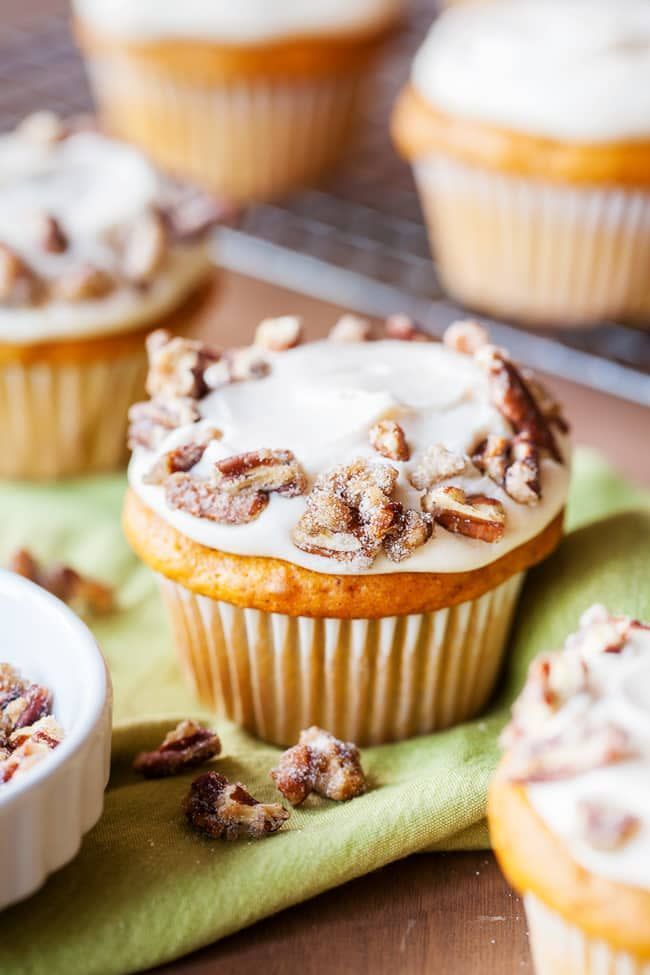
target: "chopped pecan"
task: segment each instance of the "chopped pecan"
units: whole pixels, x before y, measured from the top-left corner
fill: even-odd
[[[52,289],[53,296],[58,299],[64,301],[74,302],[99,300],[114,290],[116,282],[112,275],[108,271],[87,263],[76,266],[63,272],[53,284]]]
[[[416,324],[408,315],[397,313],[388,317],[385,322],[385,333],[387,338],[403,341],[427,341],[428,337]]]
[[[212,838],[222,838],[234,840],[243,835],[255,839],[259,839],[280,829],[290,816],[289,812],[279,803],[263,804],[254,799],[241,783],[233,784],[216,771],[210,771],[195,779],[183,803],[183,810],[188,821],[194,829]]]
[[[63,730],[58,723],[52,716],[46,715],[35,721],[31,726],[19,729],[12,734],[9,743],[9,748],[4,758],[0,763],[0,783],[8,782],[13,778],[23,774],[37,764],[61,743],[64,736]]]
[[[487,438],[480,442],[474,450],[471,459],[475,467],[481,472],[486,474],[496,483],[503,487],[506,480],[506,473],[511,460],[511,438],[491,433]]]
[[[157,448],[171,430],[197,422],[201,417],[194,400],[185,396],[185,398],[155,399],[134,404],[129,410],[128,446],[132,450],[139,446],[153,450]]]
[[[229,494],[216,488],[210,481],[201,481],[186,473],[180,472],[171,475],[165,483],[165,497],[169,506],[187,513],[196,517],[227,524],[245,524],[257,518],[268,504],[268,494],[260,491],[243,492],[239,494]]]
[[[409,474],[409,480],[413,487],[419,490],[427,490],[437,483],[455,476],[461,475],[467,471],[467,457],[448,450],[440,443],[427,449],[418,459]]]
[[[543,415],[550,424],[555,425],[563,434],[569,434],[570,427],[564,416],[561,404],[555,399],[541,382],[537,378],[531,370],[522,369],[521,374],[538,406]]]
[[[601,800],[588,800],[584,799],[579,802],[577,807],[580,831],[584,840],[595,849],[608,852],[619,849],[627,843],[638,831],[641,824],[639,818],[621,809],[609,801]]]
[[[302,333],[302,323],[300,317],[287,315],[281,317],[263,320],[256,328],[254,345],[273,351],[284,351],[294,347],[300,342]]]
[[[370,322],[366,319],[353,314],[344,314],[337,322],[330,331],[328,337],[329,340],[339,342],[362,342],[367,341],[371,338],[372,327]]]
[[[252,491],[268,493],[275,492],[286,497],[294,497],[304,493],[307,485],[306,475],[292,452],[287,450],[276,450],[263,449],[229,457],[218,462],[215,466],[215,486],[231,496]]]
[[[423,510],[433,515],[434,520],[448,531],[489,543],[497,542],[503,537],[505,526],[505,512],[501,502],[481,494],[467,495],[461,488],[450,486],[431,488],[423,497],[421,502]]]
[[[68,240],[59,222],[51,214],[45,213],[41,215],[39,234],[40,245],[47,253],[62,253],[66,251],[68,247]]]
[[[179,472],[188,472],[200,462],[206,450],[210,443],[221,438],[221,432],[215,428],[208,428],[198,432],[197,436],[193,440],[179,445],[161,456],[156,462],[150,471],[143,478],[144,483],[159,485],[164,483],[171,474]]]
[[[595,604],[582,614],[578,631],[572,634],[567,638],[566,645],[567,649],[580,652],[584,657],[597,656],[603,653],[620,653],[624,648],[628,639],[634,621],[627,617],[621,616],[617,617],[612,615],[603,605]]]
[[[385,537],[383,543],[384,550],[389,559],[394,562],[400,562],[410,557],[417,548],[427,542],[433,534],[433,520],[429,515],[418,512],[412,509],[406,509],[399,514],[396,524]]]
[[[259,347],[252,346],[229,350],[226,354],[229,367],[230,381],[246,381],[264,378],[270,372],[270,364]]]
[[[148,336],[147,349],[149,357],[149,369],[146,386],[147,391],[152,398],[181,398],[200,399],[210,390],[204,375],[211,365],[218,362],[222,357],[221,351],[202,342],[171,335],[167,330],[159,330]]]
[[[301,804],[311,792],[340,802],[356,797],[365,791],[366,783],[358,748],[352,743],[342,741],[320,728],[315,726],[301,732],[298,744],[284,752],[277,766],[270,773],[282,795],[293,805]]]
[[[168,238],[166,226],[163,217],[153,208],[135,220],[129,229],[124,242],[122,258],[122,270],[127,279],[137,285],[146,285],[151,282],[163,264],[168,253]]]
[[[443,343],[450,348],[459,353],[467,355],[474,355],[479,349],[488,344],[489,340],[489,334],[486,328],[476,320],[460,320],[451,324],[445,331],[443,335]]]
[[[410,452],[403,429],[396,421],[388,419],[378,421],[372,426],[369,432],[370,445],[379,453],[386,458],[398,461],[407,461],[410,456]]]
[[[184,720],[168,733],[159,747],[153,751],[139,753],[134,760],[133,768],[147,778],[160,778],[179,774],[189,768],[195,767],[219,754],[221,750],[221,743],[218,735],[192,720]]]
[[[551,781],[572,777],[632,757],[635,753],[627,731],[612,722],[595,723],[588,720],[576,720],[571,725],[552,735],[523,739],[512,749],[507,760],[506,773],[511,780],[521,782]]]
[[[52,696],[46,688],[25,680],[8,664],[0,664],[0,744],[5,745],[14,731],[29,726],[51,712]]]
[[[0,241],[0,304],[4,304],[16,306],[34,304],[39,297],[42,287],[42,283],[34,272],[28,265],[15,251]]]
[[[16,135],[32,143],[44,146],[51,146],[61,141],[68,133],[67,128],[59,117],[53,112],[42,110],[26,116],[16,128]]]
[[[535,444],[531,442],[527,435],[521,434],[512,439],[511,445],[511,456],[509,465],[506,471],[504,485],[507,494],[520,504],[535,504],[541,499],[540,467],[539,452]]]
[[[69,566],[56,563],[46,568],[41,566],[28,550],[22,549],[14,553],[7,566],[10,570],[34,582],[80,612],[85,612],[97,615],[109,614],[114,608],[114,594],[112,588],[89,577],[85,577]]]

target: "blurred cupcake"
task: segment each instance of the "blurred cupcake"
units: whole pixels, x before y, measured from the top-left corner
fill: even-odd
[[[540,657],[531,666],[527,684],[513,710],[513,719],[503,736],[506,753],[490,791],[489,816],[493,847],[508,880],[523,895],[537,975],[644,975],[650,974],[650,627],[624,616],[614,616],[601,606],[594,606],[581,618],[579,630],[566,641],[565,650]]]
[[[605,319],[647,321],[650,317],[650,5],[644,0],[613,4],[607,0],[495,0],[446,11],[435,24],[414,62],[411,81],[400,96],[393,117],[393,135],[400,150],[412,163],[440,274],[447,289],[464,303],[493,314],[535,323],[586,324]]]
[[[0,477],[48,478],[114,468],[125,460],[124,439],[129,405],[142,395],[147,364],[142,344],[147,333],[161,324],[186,327],[215,285],[204,236],[218,214],[212,201],[165,182],[138,152],[89,128],[71,128],[45,112],[29,118],[13,132],[0,136],[0,442]]]
[[[229,353],[157,334],[151,338],[150,400],[132,409],[130,487],[124,513],[124,529],[135,552],[159,575],[184,669],[204,703],[262,738],[282,745],[296,741],[301,729],[315,723],[362,745],[400,739],[457,724],[483,709],[498,675],[524,571],[545,557],[560,540],[568,477],[566,429],[555,405],[525,379],[503,352],[485,344],[483,329],[469,322],[452,327],[444,344],[394,340],[356,341],[366,329],[350,315],[337,325],[331,339],[297,347],[298,323],[291,317],[262,323],[254,347]]]
[[[298,0],[240,0],[239,4],[194,0],[179,3],[162,3],[152,0],[75,0],[76,30],[103,117],[111,130],[143,147],[159,164],[240,201],[273,197],[317,178],[344,154],[357,119],[362,85],[384,40],[394,31],[405,0],[323,0],[319,4]]]

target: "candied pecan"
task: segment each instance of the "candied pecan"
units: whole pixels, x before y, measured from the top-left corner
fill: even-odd
[[[219,754],[221,750],[221,743],[217,734],[192,720],[184,720],[168,733],[159,747],[153,751],[139,753],[133,763],[133,768],[147,778],[159,778],[179,774],[188,768],[195,767]]]
[[[0,763],[0,783],[5,783],[18,776],[23,774],[38,763],[60,744],[64,736],[63,730],[52,716],[44,716],[30,726],[14,732],[10,738],[8,754]]]
[[[68,240],[59,222],[50,214],[46,213],[41,215],[39,233],[40,245],[47,253],[62,253],[66,251],[68,247]]]
[[[41,566],[28,550],[22,549],[13,554],[7,566],[10,570],[36,583],[69,605],[80,611],[100,615],[110,613],[114,607],[114,594],[112,588],[89,577],[85,577],[69,566],[56,563],[46,568]]]
[[[41,295],[42,283],[34,272],[29,266],[15,251],[0,241],[0,304],[17,305],[26,305],[35,303]]]
[[[427,490],[440,481],[448,479],[454,476],[462,475],[467,470],[467,458],[449,450],[440,443],[427,449],[418,459],[409,474],[409,480],[413,487],[419,490]]]
[[[169,506],[187,513],[196,517],[227,524],[245,524],[257,518],[268,504],[268,494],[260,491],[251,491],[238,494],[229,494],[218,489],[212,482],[199,480],[186,473],[180,472],[170,475],[165,484],[165,497]]]
[[[582,799],[577,806],[580,830],[583,839],[595,849],[609,852],[621,848],[636,834],[641,824],[639,818],[630,813],[625,811],[608,801],[600,800]]]
[[[287,497],[294,497],[304,493],[307,485],[306,475],[291,451],[263,449],[225,458],[215,464],[215,486],[227,494],[238,495],[244,492],[259,491],[266,493],[274,492]]]
[[[430,539],[433,533],[433,520],[429,515],[418,512],[412,509],[405,509],[398,516],[396,524],[385,537],[383,543],[384,550],[389,559],[394,562],[400,562],[411,556],[415,549],[424,544]]]
[[[153,450],[157,448],[171,430],[197,422],[201,417],[195,401],[187,397],[165,399],[154,399],[132,405],[129,410],[128,446],[132,450],[139,446]]]
[[[296,346],[300,342],[302,333],[301,317],[288,315],[282,317],[266,319],[260,322],[256,329],[254,344],[272,351],[284,351]]]
[[[151,397],[200,399],[210,390],[204,378],[205,371],[214,363],[219,362],[222,356],[221,351],[202,342],[171,335],[165,330],[158,330],[150,335],[147,341],[147,349],[149,357],[149,369],[146,385],[147,391]]]
[[[624,648],[629,636],[634,621],[627,617],[615,617],[603,606],[598,604],[591,607],[581,615],[579,630],[567,637],[566,648],[580,652],[584,657],[596,656],[602,653],[620,653]]]
[[[198,831],[212,838],[223,838],[233,841],[242,835],[258,839],[279,830],[290,814],[280,803],[263,804],[254,799],[241,783],[232,784],[222,775],[214,771],[209,771],[195,779],[183,803],[183,810],[190,825]]]
[[[61,141],[68,133],[68,129],[59,117],[51,111],[42,110],[30,114],[23,119],[15,129],[15,134],[29,142],[44,146],[51,146]]]
[[[522,376],[504,351],[493,346],[487,345],[479,349],[475,359],[487,373],[490,385],[492,401],[504,418],[510,423],[517,434],[523,434],[540,449],[546,450],[558,462],[562,464],[563,460],[550,426],[537,404]]]
[[[520,504],[535,504],[540,500],[541,494],[539,452],[535,444],[531,442],[527,435],[521,434],[512,439],[511,446],[511,456],[509,465],[506,471],[504,486],[507,494]]]
[[[549,423],[556,426],[563,434],[569,434],[570,427],[563,414],[562,406],[550,393],[544,385],[540,382],[532,371],[527,369],[522,369],[521,374],[541,412]]]
[[[597,723],[587,720],[576,720],[571,725],[552,735],[523,739],[512,749],[507,760],[506,773],[511,780],[521,782],[551,781],[575,776],[632,757],[635,753],[629,735],[626,730],[612,722]]]
[[[208,428],[197,432],[197,436],[190,441],[179,445],[162,455],[156,462],[152,468],[143,478],[144,483],[160,485],[173,473],[189,471],[199,463],[210,443],[221,438],[222,432],[214,428]]]
[[[461,488],[449,486],[430,489],[423,497],[421,502],[423,510],[433,515],[434,520],[448,531],[490,543],[498,542],[503,536],[505,527],[505,512],[501,502],[481,494],[467,495]]]
[[[162,265],[168,253],[168,237],[165,223],[158,210],[150,209],[135,220],[129,228],[124,241],[121,265],[122,271],[128,280],[138,285],[145,285],[150,283]]]
[[[270,773],[282,795],[293,805],[301,804],[311,792],[338,801],[348,800],[365,792],[366,783],[358,748],[352,743],[343,741],[318,727],[314,726],[301,732],[298,744],[284,752],[278,764]]]
[[[447,327],[443,335],[443,343],[450,348],[459,353],[467,355],[474,355],[479,349],[488,344],[489,340],[489,334],[486,328],[477,320],[458,320]]]
[[[367,341],[371,338],[372,327],[370,321],[362,317],[352,314],[344,314],[336,323],[329,332],[328,337],[329,341],[344,342],[360,342]]]
[[[386,318],[384,326],[386,337],[391,339],[403,341],[428,341],[428,337],[407,314],[397,313]]]
[[[371,446],[379,453],[386,458],[398,461],[407,461],[410,456],[410,452],[403,429],[396,421],[388,419],[377,421],[369,430],[369,438]]]
[[[477,445],[472,454],[471,459],[475,467],[481,472],[486,474],[496,483],[503,487],[506,480],[506,474],[511,458],[511,440],[507,437],[495,434],[491,434]]]
[[[264,378],[270,372],[270,364],[259,347],[249,346],[227,351],[226,358],[228,364],[230,380],[235,382],[253,380]]]
[[[0,667],[0,739],[4,744],[14,731],[32,724],[51,712],[52,698],[51,694],[45,687],[25,681],[10,665],[5,664]]]
[[[116,281],[109,272],[86,262],[63,272],[53,284],[52,289],[53,296],[59,300],[72,302],[97,300],[103,298],[115,288]]]

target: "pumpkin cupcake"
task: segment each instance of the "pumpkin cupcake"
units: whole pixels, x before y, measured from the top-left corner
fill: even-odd
[[[143,147],[159,164],[239,201],[266,199],[315,180],[344,154],[357,122],[362,89],[383,41],[394,33],[405,0],[323,0],[318,4],[295,0],[241,0],[238,4],[196,0],[166,4],[151,0],[74,0],[76,32],[103,118],[111,130]]]
[[[391,340],[342,342],[356,333],[349,315],[335,329],[331,339],[295,347],[300,325],[291,317],[261,323],[254,347],[226,352],[156,333],[150,340],[149,401],[132,409],[130,487],[124,513],[125,532],[135,552],[159,575],[184,669],[204,703],[264,739],[283,745],[296,741],[301,728],[314,724],[362,744],[395,740],[449,726],[475,715],[485,704],[496,681],[524,571],[545,557],[559,542],[569,476],[566,428],[555,404],[524,377],[503,351],[486,344],[483,330],[472,322],[452,326],[445,344]]]
[[[565,650],[540,657],[531,666],[527,684],[513,710],[513,720],[504,733],[505,757],[490,790],[489,813],[492,842],[508,881],[523,895],[530,931],[531,947],[538,975],[647,975],[650,971],[650,627],[627,617],[614,615],[596,605],[583,614],[579,630],[566,641]]]
[[[412,163],[440,275],[449,292],[471,307],[530,323],[589,324],[605,318],[646,322],[650,319],[650,5],[644,0],[613,4],[607,0],[494,0],[460,5],[440,16],[415,59],[410,81],[399,98],[393,117],[393,134],[400,151]]]
[[[75,128],[44,112],[26,120],[13,132],[0,136],[0,441],[0,476],[44,478],[108,470],[125,461],[124,439],[129,405],[142,395],[147,363],[142,344],[147,333],[162,324],[187,326],[212,289],[214,277],[206,246],[206,232],[218,216],[215,204],[193,191],[189,193],[161,178],[140,153],[89,128]]]

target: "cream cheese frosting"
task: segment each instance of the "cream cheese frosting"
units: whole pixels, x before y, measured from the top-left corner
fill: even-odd
[[[137,150],[92,131],[80,131],[53,142],[25,136],[20,129],[0,137],[0,243],[9,247],[44,281],[51,282],[81,266],[90,265],[115,276],[115,286],[100,298],[70,301],[55,297],[33,303],[0,302],[0,342],[27,344],[44,340],[83,337],[132,330],[175,309],[206,275],[211,264],[204,242],[175,242],[169,246],[164,262],[146,287],[138,287],[120,276],[120,257],[113,238],[159,204],[165,191],[165,181]],[[42,245],[40,223],[44,213],[55,219],[67,238],[68,245],[62,252],[50,252]]]
[[[407,476],[424,451],[436,443],[464,454],[489,433],[512,434],[509,424],[491,403],[485,372],[470,355],[463,355],[437,343],[416,343],[385,340],[372,342],[312,342],[287,351],[267,354],[271,368],[266,378],[234,383],[215,390],[197,403],[202,418],[199,424],[172,430],[156,451],[136,448],[129,469],[130,483],[143,502],[176,529],[207,547],[238,554],[275,557],[322,573],[453,572],[473,570],[491,562],[537,535],[562,510],[568,489],[569,467],[544,456],[541,462],[542,501],[532,507],[514,502],[496,483],[474,469],[452,480],[469,493],[484,493],[501,501],[507,514],[503,540],[490,544],[436,528],[434,536],[397,565],[381,553],[371,567],[363,569],[330,558],[301,551],[292,542],[292,532],[305,509],[305,495],[291,498],[272,494],[267,508],[251,523],[235,526],[211,522],[167,506],[163,486],[144,483],[157,458],[189,438],[202,426],[217,427],[224,436],[210,444],[192,475],[206,478],[222,458],[261,448],[292,450],[311,483],[321,473],[359,458],[392,465],[399,471],[396,498],[407,507],[420,510],[420,492],[411,486]],[[411,447],[410,461],[386,461],[369,446],[369,429],[376,421],[388,418],[398,421]],[[564,457],[568,457],[566,438],[558,436]]]
[[[497,0],[485,3],[461,5],[445,12],[432,28],[413,64],[412,81],[418,92],[434,106],[447,113],[540,136],[579,142],[597,142],[650,137],[650,3],[646,0]]]
[[[150,40],[179,37],[215,40],[224,43],[245,43],[270,41],[291,37],[327,35],[360,31],[380,27],[396,18],[405,5],[403,0],[323,0],[317,3],[300,0],[240,0],[236,3],[207,0],[186,0],[182,3],[162,2],[158,0],[72,0],[77,15],[91,25],[114,35],[137,40]]]

